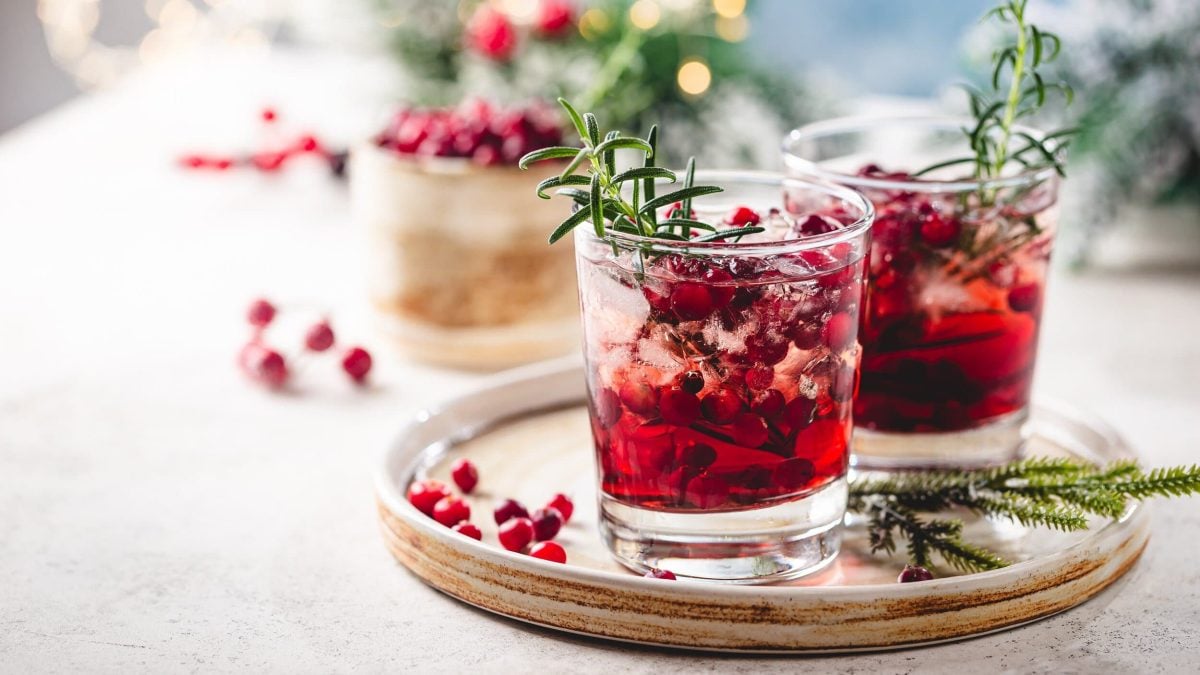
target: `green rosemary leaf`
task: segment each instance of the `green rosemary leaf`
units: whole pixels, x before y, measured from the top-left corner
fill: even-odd
[[[651,179],[659,178],[667,181],[673,183],[677,180],[675,173],[667,169],[658,167],[639,167],[626,170],[614,176],[610,181],[614,184],[619,184],[630,180]]]
[[[607,139],[596,148],[597,153],[605,152],[620,148],[636,149],[648,154],[653,152],[653,148],[644,140],[636,137],[618,137]]]
[[[666,239],[674,241],[690,241],[682,236],[672,232],[664,230],[659,230],[654,233],[655,238]]]
[[[1043,32],[1040,39],[1052,41],[1052,46],[1050,54],[1045,59],[1046,62],[1050,62],[1056,59],[1060,55],[1062,43],[1060,38],[1055,34],[1047,32]]]
[[[549,237],[548,243],[552,244],[556,242],[576,227],[587,219],[590,212],[588,209],[580,209],[572,214],[557,227]]]
[[[694,186],[695,160],[694,156],[689,158],[686,169],[684,185],[685,190],[692,188]],[[692,213],[691,202],[691,196],[682,198],[681,205],[685,220]],[[686,224],[683,228],[683,233],[685,237],[690,236],[690,230]]]
[[[662,207],[687,198],[692,198],[706,195],[721,192],[722,188],[715,186],[693,186],[688,188],[684,188],[655,198],[646,202],[640,210],[640,213],[647,213]]]
[[[1035,148],[1041,153],[1048,163],[1050,163],[1061,176],[1065,176],[1064,169],[1052,150],[1047,148],[1041,140],[1025,132],[1019,131],[1015,135],[1023,137]]]
[[[591,196],[590,191],[572,187],[566,187],[556,190],[555,194],[569,197],[583,206],[588,206]]]
[[[1037,94],[1037,103],[1039,107],[1045,104],[1045,94],[1046,86],[1040,74],[1035,72],[1031,74],[1035,83],[1034,88]]]
[[[653,168],[656,161],[658,130],[658,125],[652,125],[646,140],[651,149],[645,156],[643,164],[643,168]],[[655,199],[655,177],[649,176],[644,179],[643,189],[644,193],[644,198],[648,201]],[[657,222],[657,212],[652,210],[647,214],[652,226]],[[669,181],[675,183],[674,173]]]
[[[559,97],[558,102],[565,110],[568,116],[583,142],[588,145],[589,139],[588,130],[582,118],[578,112],[565,98]]]
[[[711,234],[695,238],[693,241],[700,242],[708,242],[722,240],[731,237],[739,237],[751,234],[759,233],[765,231],[763,227],[744,227],[718,231]]]
[[[592,222],[596,236],[602,239],[604,235],[605,222],[603,212],[603,204],[601,188],[601,177],[599,173],[593,173],[591,179],[591,190],[590,209]]]
[[[580,151],[581,148],[561,146],[551,146],[532,151],[523,156],[519,161],[518,166],[523,170],[528,168],[530,164],[540,161],[573,157]]]
[[[1038,28],[1034,25],[1030,25],[1031,41],[1033,47],[1032,64],[1035,68],[1041,64],[1043,48],[1042,37]]]
[[[570,175],[568,176],[554,176],[541,181],[537,187],[536,191],[538,196],[543,199],[550,199],[550,196],[544,192],[548,189],[554,187],[572,185],[586,185],[591,182],[586,176],[578,175]]]
[[[640,190],[641,182],[636,180],[632,183],[631,203],[635,212],[636,212],[640,204]]]
[[[964,157],[936,163],[928,166],[911,174],[914,177],[919,177],[923,175],[939,169],[966,163],[972,163],[976,161],[976,157]]]
[[[583,120],[586,130],[586,138],[593,147],[600,143],[600,136],[598,123],[593,113],[584,113]]]
[[[993,89],[999,89],[1002,70],[1005,64],[1011,64],[1014,69],[1016,66],[1016,52],[1015,48],[1010,47],[1001,51],[995,62],[995,66],[992,75],[992,83]]]
[[[686,227],[709,231],[716,231],[715,227],[707,223],[693,219],[677,218],[670,218],[660,222],[658,227],[666,227],[670,228],[679,227]]]

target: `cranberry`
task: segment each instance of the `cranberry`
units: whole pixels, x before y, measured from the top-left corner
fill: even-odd
[[[696,214],[694,209],[689,209],[688,213],[684,214],[682,202],[675,202],[669,206],[666,212],[668,218],[683,218],[694,219]]]
[[[495,147],[488,145],[481,145],[472,152],[471,158],[474,163],[485,167],[497,164],[501,161],[500,153]]]
[[[811,481],[815,474],[815,467],[811,461],[801,458],[790,458],[776,465],[772,474],[772,482],[783,489],[794,490],[801,488]]]
[[[360,384],[364,382],[372,367],[373,360],[369,352],[362,348],[355,346],[347,350],[342,359],[341,365],[343,370],[353,381]]]
[[[743,402],[736,392],[727,387],[721,387],[706,395],[701,402],[701,411],[705,418],[717,424],[726,424],[732,421],[743,408]]]
[[[748,370],[745,375],[745,382],[747,387],[752,391],[759,392],[767,390],[774,383],[775,374],[774,367],[763,365],[754,367]]]
[[[651,416],[657,411],[657,390],[645,382],[626,380],[620,387],[619,397],[620,401],[627,409],[636,414],[644,416]]]
[[[612,389],[605,387],[600,390],[595,397],[594,403],[596,420],[604,430],[613,426],[620,418],[622,413],[620,397]]]
[[[945,217],[935,212],[927,216],[921,224],[920,229],[921,238],[931,247],[943,247],[948,246],[958,240],[961,230],[961,225],[958,220],[952,217]]]
[[[784,396],[779,390],[773,389],[766,389],[768,390],[758,393],[751,402],[751,411],[766,418],[771,418],[779,414],[784,408],[786,402]]]
[[[248,376],[272,389],[278,389],[284,386],[289,376],[286,360],[280,353],[256,342],[246,344],[239,356],[239,363],[242,369]]]
[[[541,0],[539,6],[536,26],[539,33],[548,37],[561,37],[570,32],[574,21],[572,4],[566,0]]]
[[[725,220],[727,224],[739,227],[758,225],[762,219],[758,213],[746,206],[738,206],[727,215]]]
[[[680,463],[684,466],[688,467],[698,472],[712,465],[717,460],[717,453],[710,445],[699,443],[682,449],[680,453]]]
[[[821,344],[822,338],[822,328],[817,324],[810,324],[802,324],[791,331],[790,336],[798,348],[804,350],[810,350],[814,349]]]
[[[478,473],[474,464],[469,460],[465,458],[460,458],[453,463],[451,467],[451,475],[454,482],[464,494],[468,494],[472,492],[478,483]]]
[[[247,319],[250,324],[257,327],[264,327],[271,323],[276,314],[276,309],[272,303],[265,299],[260,298],[253,301],[247,311]]]
[[[850,314],[842,312],[833,315],[825,325],[823,331],[823,340],[833,351],[838,352],[845,350],[853,344],[856,336],[857,322]]]
[[[656,568],[650,568],[643,576],[646,578],[650,578],[664,580],[676,580],[676,576],[670,571]]]
[[[533,546],[529,553],[531,557],[562,564],[566,563],[567,557],[563,548],[557,543],[548,541],[544,541]]]
[[[277,114],[276,110],[270,107],[266,107],[261,111],[260,115],[262,120],[269,123],[277,120]]]
[[[690,370],[685,372],[681,375],[678,383],[681,388],[685,391],[692,394],[697,394],[704,388],[704,378],[702,372],[695,370]]]
[[[766,443],[769,437],[769,432],[766,422],[758,415],[751,413],[743,413],[734,420],[732,434],[734,442],[745,447],[756,448]]]
[[[481,542],[482,534],[478,527],[468,522],[460,522],[451,528],[453,531]]]
[[[806,426],[811,422],[815,411],[815,402],[811,399],[802,396],[798,396],[786,405],[783,414],[783,419],[792,427]]]
[[[450,495],[443,498],[436,503],[433,509],[432,514],[433,518],[443,525],[450,527],[460,522],[470,518],[470,507],[465,501],[458,497]]]
[[[711,314],[714,309],[714,303],[711,295],[705,286],[697,283],[683,282],[676,285],[670,293],[670,305],[678,317],[684,320],[700,320]]]
[[[544,541],[552,539],[558,534],[564,522],[564,519],[558,510],[552,507],[546,507],[535,511],[531,516],[534,538],[538,541]]]
[[[745,339],[746,355],[749,360],[760,362],[769,366],[780,362],[786,357],[788,349],[788,342],[785,336],[776,333],[772,331],[753,334]]]
[[[525,548],[533,538],[533,526],[531,520],[525,517],[518,517],[506,521],[499,528],[498,537],[502,546],[509,551],[519,551]]]
[[[512,499],[505,499],[496,506],[493,513],[496,524],[500,525],[514,518],[527,518],[529,514],[525,507],[520,503]]]
[[[688,502],[701,509],[709,509],[719,507],[727,502],[729,495],[729,485],[725,480],[716,476],[707,475],[697,477],[687,482],[684,495]]]
[[[420,511],[426,515],[432,516],[435,505],[444,498],[449,496],[450,492],[447,486],[439,481],[432,480],[414,482],[409,487],[407,496],[409,501]]]
[[[547,505],[547,508],[552,508],[556,510],[560,513],[564,524],[570,521],[574,511],[574,506],[572,500],[564,494],[558,493],[551,500]]]
[[[314,352],[322,352],[328,349],[333,345],[335,338],[332,329],[327,321],[320,321],[309,328],[305,337],[305,344],[308,349]]]
[[[926,581],[934,579],[934,577],[930,571],[922,566],[906,564],[903,570],[898,577],[898,583],[906,583]]]
[[[317,152],[320,148],[320,143],[314,136],[306,135],[299,138],[296,143],[296,147],[299,151],[308,153]]]
[[[663,389],[660,393],[659,400],[660,414],[666,422],[681,426],[689,425],[696,420],[700,412],[700,402],[696,395],[685,390],[679,386],[670,386]]]
[[[721,309],[730,305],[733,299],[736,289],[729,282],[733,281],[733,276],[728,271],[718,268],[709,268],[702,275],[703,280],[709,285],[708,290],[713,304],[716,309]]]
[[[830,220],[820,215],[812,214],[802,221],[797,223],[794,227],[794,231],[801,236],[811,236],[829,233],[837,230],[840,227]]]
[[[507,61],[516,49],[517,35],[515,28],[505,15],[485,4],[478,9],[471,18],[467,27],[467,44],[474,51],[490,59],[498,61]]]
[[[1008,304],[1014,311],[1021,312],[1028,312],[1034,309],[1038,304],[1040,297],[1040,288],[1037,282],[1031,282],[1013,287],[1008,294]]]

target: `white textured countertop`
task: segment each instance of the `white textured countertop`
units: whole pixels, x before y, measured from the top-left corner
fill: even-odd
[[[90,97],[0,138],[0,600],[0,671],[529,671],[533,672],[808,671],[962,672],[970,668],[1024,672],[1186,672],[1200,663],[1200,499],[1158,503],[1154,510],[1154,535],[1141,562],[1122,580],[1083,607],[1023,628],[942,647],[834,658],[747,658],[670,652],[584,639],[521,625],[462,605],[424,586],[393,561],[376,530],[370,470],[403,413],[476,384],[478,376],[410,366],[389,359],[382,347],[373,387],[363,392],[345,384],[331,362],[312,364],[295,395],[271,395],[245,383],[232,364],[245,332],[243,306],[256,294],[331,308],[341,336],[380,347],[363,328],[364,301],[355,236],[347,222],[345,191],[314,167],[299,167],[276,180],[248,174],[189,175],[170,166],[174,152],[247,136],[257,106],[268,101],[316,126],[355,103],[340,90],[297,85],[297,74],[320,70],[306,63],[280,73],[258,65],[231,77],[147,75],[114,92]],[[1200,457],[1200,276],[1077,276],[1061,273],[1052,281],[1037,390],[1099,413],[1125,434],[1150,464],[1189,463]]]

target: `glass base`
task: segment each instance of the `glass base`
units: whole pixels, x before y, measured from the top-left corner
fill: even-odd
[[[852,462],[855,469],[876,470],[903,470],[933,468],[974,468],[1001,464],[1019,458],[1029,437],[1028,410],[1024,409],[998,418],[982,426],[959,431],[923,433],[917,432],[886,432],[855,427],[852,444]]]
[[[847,480],[841,478],[815,492],[795,500],[762,508],[720,512],[670,512],[633,507],[602,494],[600,506],[600,526],[602,537],[618,562],[642,574],[652,568],[669,570],[678,577],[692,580],[746,584],[770,583],[794,578],[815,572],[832,562],[840,550],[842,523],[848,495]]]

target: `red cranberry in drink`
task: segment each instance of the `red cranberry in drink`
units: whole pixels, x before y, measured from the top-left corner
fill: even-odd
[[[734,280],[732,274],[722,268],[709,268],[702,273],[702,278],[707,285],[714,308],[719,310],[729,306],[734,297],[735,289],[730,283]]]
[[[247,319],[250,324],[257,327],[264,327],[271,323],[276,314],[276,309],[272,303],[265,299],[260,298],[253,301],[247,311]]]
[[[1017,285],[1008,291],[1008,304],[1015,312],[1031,312],[1037,305],[1040,298],[1040,289],[1039,284],[1034,282]]]
[[[812,420],[816,406],[814,400],[799,396],[786,405],[783,412],[783,418],[790,426],[795,427],[807,426]]]
[[[508,520],[501,525],[498,532],[499,541],[504,548],[510,551],[521,551],[529,544],[533,537],[533,525],[529,518],[519,517]]]
[[[771,387],[775,377],[775,371],[771,366],[763,365],[750,368],[745,375],[745,381],[746,385],[751,391],[758,392],[764,391]]]
[[[728,483],[720,477],[708,475],[702,475],[688,481],[684,492],[685,500],[696,508],[707,509],[716,508],[725,504],[729,500],[730,487]]]
[[[795,233],[800,236],[811,236],[829,233],[838,230],[840,226],[832,220],[816,214],[808,215],[803,221],[798,222],[794,227]]]
[[[465,458],[459,458],[451,465],[451,476],[454,482],[464,494],[468,494],[472,492],[478,483],[478,471],[474,464],[469,460]]]
[[[777,485],[789,490],[794,490],[802,488],[812,480],[815,475],[815,467],[811,461],[801,458],[792,458],[779,463],[775,468],[772,475],[772,481]]]
[[[450,491],[446,485],[438,481],[432,480],[416,481],[409,486],[407,497],[414,507],[426,515],[432,516],[435,505],[442,499],[450,495]]]
[[[961,230],[961,225],[958,220],[952,217],[941,215],[935,212],[926,216],[920,227],[921,238],[927,245],[937,248],[949,246],[958,240]]]
[[[679,318],[685,320],[698,320],[703,319],[713,312],[715,306],[711,295],[707,287],[699,283],[687,282],[682,282],[675,285],[670,294],[670,306]]]
[[[528,554],[532,557],[561,564],[566,564],[567,557],[564,549],[559,544],[549,541],[544,541],[533,546]]]
[[[822,343],[822,339],[823,329],[821,325],[813,323],[806,323],[798,326],[791,331],[790,336],[798,348],[804,350],[810,350],[814,349]]]
[[[681,388],[685,391],[692,394],[697,394],[704,388],[704,377],[702,373],[696,370],[690,370],[683,373],[678,383]]]
[[[765,418],[772,418],[782,412],[786,403],[784,395],[778,389],[766,389],[768,390],[757,393],[752,400],[750,406],[752,412]]]
[[[365,349],[356,346],[348,349],[342,359],[341,365],[343,370],[355,383],[362,384],[371,370],[373,362],[371,355]]]
[[[551,500],[546,507],[556,509],[562,517],[564,523],[569,522],[574,511],[574,505],[571,499],[564,494],[558,493]]]
[[[906,564],[898,579],[898,583],[908,583],[926,581],[934,579],[934,577],[930,571],[922,566]]]
[[[478,527],[468,522],[461,522],[450,528],[454,531],[465,536],[469,537],[478,541],[482,541],[482,534]]]
[[[322,352],[328,349],[333,345],[335,337],[331,327],[328,322],[323,320],[315,324],[308,329],[305,338],[305,344],[307,349],[314,352]]]
[[[544,541],[552,539],[558,534],[563,524],[564,520],[562,516],[558,510],[552,507],[535,510],[531,517],[534,539],[538,541]]]
[[[620,386],[619,398],[621,403],[631,412],[646,417],[656,414],[658,405],[656,388],[644,382],[631,380],[627,380]]]
[[[529,514],[525,507],[517,501],[512,499],[505,499],[496,506],[493,513],[496,524],[501,525],[513,518],[527,518]]]
[[[697,473],[713,464],[717,458],[717,454],[714,448],[707,444],[699,443],[683,448],[680,452],[680,464],[692,470]]]
[[[747,359],[752,362],[756,362],[770,366],[780,362],[785,358],[788,350],[788,340],[783,334],[771,331],[752,334],[745,339]]]
[[[244,347],[239,356],[239,364],[244,372],[252,379],[272,389],[282,388],[288,380],[289,372],[285,359],[280,353],[257,342],[251,342]]]
[[[595,409],[596,418],[602,428],[606,429],[612,427],[620,419],[622,412],[620,399],[617,393],[609,388],[604,388],[599,391],[595,397]]]
[[[732,434],[734,442],[745,447],[756,448],[761,446],[767,442],[769,435],[768,426],[761,416],[751,413],[743,413],[734,420]]]
[[[643,575],[646,578],[665,580],[676,580],[676,576],[671,571],[656,568],[652,568]]]
[[[758,225],[761,221],[761,216],[754,210],[746,206],[738,206],[727,215],[725,221],[729,225],[737,227],[744,227]]]
[[[699,417],[700,409],[700,402],[696,395],[685,390],[679,386],[666,387],[660,392],[659,401],[660,414],[666,423],[684,426],[689,425]]]
[[[825,325],[823,332],[823,340],[833,351],[838,352],[845,350],[853,344],[857,329],[857,322],[850,314],[842,312],[833,315]]]
[[[706,419],[717,424],[726,424],[732,421],[743,409],[743,402],[736,392],[727,387],[721,387],[706,395],[701,401],[701,411]]]
[[[436,503],[433,509],[432,514],[433,518],[443,525],[450,527],[460,522],[470,518],[470,509],[466,502],[460,498],[452,495],[443,498]]]

